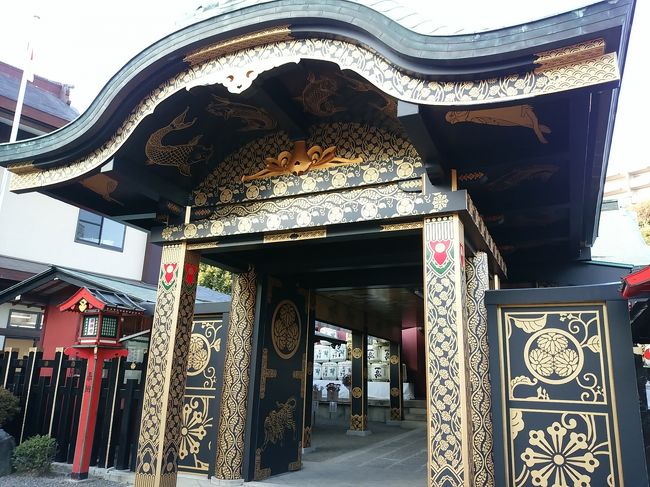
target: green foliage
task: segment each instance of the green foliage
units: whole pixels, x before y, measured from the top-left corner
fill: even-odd
[[[56,440],[46,435],[38,435],[25,440],[15,448],[12,458],[12,463],[15,470],[19,473],[29,473],[33,474],[44,475],[50,472],[51,466],[56,450]]]
[[[642,235],[646,244],[650,245],[650,200],[644,201],[634,205],[634,210],[636,211],[639,227]]]
[[[20,411],[19,404],[19,399],[6,389],[1,387],[0,388],[0,427],[2,427],[6,422],[10,420]]]
[[[231,273],[217,267],[202,263],[201,262],[199,270],[199,276],[198,281],[199,285],[227,294],[231,294],[232,277]]]

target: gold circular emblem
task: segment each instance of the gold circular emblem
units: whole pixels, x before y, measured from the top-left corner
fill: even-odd
[[[226,188],[221,191],[220,196],[220,202],[224,203],[228,203],[232,200],[233,194],[231,190],[227,188]]]
[[[288,187],[286,183],[283,181],[279,181],[274,185],[273,190],[273,194],[276,196],[280,196],[284,195],[287,191]]]
[[[352,350],[352,357],[355,359],[360,359],[362,356],[362,350],[359,348],[357,347]]]
[[[258,197],[260,192],[259,187],[256,185],[252,185],[246,189],[246,197],[249,199],[254,199]]]
[[[162,230],[162,234],[161,234],[163,239],[167,240],[172,237],[173,231],[170,227],[166,227]]]
[[[364,172],[363,177],[364,182],[369,183],[375,182],[379,177],[379,172],[376,168],[370,167],[372,168],[369,168]]]
[[[266,225],[268,229],[274,230],[280,227],[281,221],[281,219],[279,215],[275,214],[270,214],[267,219],[267,221]]]
[[[402,199],[400,200],[399,200],[396,207],[397,211],[400,215],[404,215],[412,213],[414,209],[414,203],[412,200],[408,199]]]
[[[393,397],[398,397],[399,395],[399,389],[396,387],[394,387],[390,389],[390,395]]]
[[[366,203],[362,208],[361,212],[363,217],[367,219],[369,219],[373,218],[377,215],[378,211],[378,206],[373,203]]]
[[[352,396],[356,399],[362,398],[361,397],[363,393],[361,388],[359,387],[354,387],[352,390]]]
[[[402,162],[404,163],[399,164],[397,171],[398,176],[401,178],[407,178],[411,176],[413,172],[414,169],[412,164],[407,162]]]
[[[396,365],[399,363],[399,359],[397,355],[391,355],[389,359],[391,365]]]
[[[196,206],[200,206],[204,205],[207,201],[207,196],[205,193],[201,192],[197,192],[195,195],[195,204]]]
[[[296,218],[296,222],[301,226],[306,226],[310,224],[311,222],[311,214],[307,211],[303,210],[298,213]]]
[[[212,224],[210,230],[211,234],[216,235],[222,234],[224,230],[224,225],[221,221],[217,221],[213,223]]]
[[[197,334],[192,334],[190,341],[187,365],[187,375],[192,376],[198,375],[205,370],[209,363],[210,357],[210,346],[207,340],[203,335]]]
[[[301,332],[300,316],[297,308],[293,302],[289,300],[284,300],[279,303],[276,308],[273,315],[271,328],[272,342],[276,352],[282,359],[289,359],[295,354],[299,347]]]
[[[303,180],[302,185],[303,192],[304,191],[311,191],[315,189],[317,184],[316,185],[316,180],[312,177],[307,177]]]
[[[345,185],[347,181],[347,178],[345,174],[339,172],[339,173],[334,174],[332,178],[332,184],[335,188],[339,188]]]
[[[250,231],[252,224],[251,220],[249,218],[243,217],[245,218],[241,218],[238,224],[238,231],[244,233]]]
[[[185,227],[184,231],[184,235],[186,238],[190,238],[194,237],[197,233],[197,227],[195,224],[191,223]]]
[[[576,338],[564,330],[553,328],[539,330],[529,338],[524,348],[524,361],[531,374],[541,381],[550,384],[564,384],[569,382],[579,375],[584,363],[584,357],[582,349]]]
[[[340,222],[343,218],[344,214],[344,212],[340,207],[336,206],[335,205],[328,213],[328,221],[331,223],[336,223]]]

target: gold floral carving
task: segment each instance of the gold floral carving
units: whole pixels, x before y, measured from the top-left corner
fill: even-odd
[[[362,397],[363,393],[362,389],[359,387],[354,387],[351,392],[353,398],[358,399]]]
[[[390,413],[390,419],[393,421],[401,421],[402,417],[401,410],[401,408],[391,408]]]
[[[20,190],[51,185],[79,177],[107,161],[124,143],[143,119],[153,111],[157,105],[175,93],[192,85],[220,82],[226,86],[234,81],[240,86],[250,86],[250,76],[243,82],[235,79],[240,71],[246,76],[246,67],[254,63],[259,71],[304,59],[336,62],[342,70],[349,69],[356,72],[390,96],[414,103],[433,105],[453,105],[457,106],[509,101],[617,81],[620,79],[616,53],[611,53],[548,69],[481,80],[437,81],[417,78],[397,68],[378,53],[342,40],[332,39],[295,39],[282,42],[269,42],[270,34],[260,35],[260,39],[242,38],[213,46],[211,54],[205,49],[186,57],[198,63],[161,84],[139,103],[112,136],[91,153],[81,158],[50,169],[25,172],[24,165],[17,166],[22,172],[12,177],[11,190]],[[230,49],[242,49],[234,53]]]
[[[183,460],[189,456],[193,456],[197,470],[207,470],[208,465],[201,462],[197,458],[200,453],[201,443],[206,436],[208,430],[212,428],[212,417],[208,416],[208,409],[209,397],[192,397],[184,404],[180,431],[179,452],[179,459]]]
[[[272,344],[277,354],[282,358],[286,360],[291,358],[299,348],[301,333],[300,315],[296,306],[291,300],[284,300],[277,305],[272,318],[271,332]]]
[[[256,274],[254,270],[233,275],[233,290],[225,360],[218,440],[219,444],[216,457],[215,474],[218,479],[231,480],[241,479],[244,456],[244,436],[246,424],[247,401],[250,378],[250,367],[256,296]]]
[[[568,403],[607,403],[605,381],[605,374],[602,363],[603,357],[601,330],[601,322],[598,311],[591,309],[575,309],[561,311],[507,312],[505,324],[510,333],[507,343],[508,356],[511,363],[518,364],[516,370],[521,371],[509,377],[509,397],[514,400],[544,401]],[[509,345],[512,340],[524,344],[517,347]],[[512,330],[517,330],[521,334],[513,337]],[[571,383],[570,389],[564,386]]]
[[[358,164],[364,161],[359,157],[352,159],[342,158],[336,156],[336,147],[332,146],[325,149],[317,145],[315,145],[307,149],[305,140],[299,140],[294,143],[294,147],[292,151],[283,151],[276,157],[267,157],[265,160],[266,167],[255,174],[242,176],[242,182],[246,182],[281,175],[292,174],[296,176],[300,176],[308,172],[315,170],[319,170],[351,164]]]
[[[487,254],[483,252],[476,252],[474,256],[466,258],[467,327],[468,333],[470,395],[470,408],[472,423],[472,444],[473,452],[472,456],[475,475],[475,484],[487,487],[494,487],[495,483],[494,472],[494,464],[492,459],[493,439],[493,425],[491,415],[491,402],[492,398],[489,368],[489,350],[487,334],[488,325],[487,320],[487,310],[484,303],[485,293],[489,288],[489,275]]]
[[[136,458],[136,482],[143,485],[150,485],[155,479],[159,479],[159,485],[175,485],[177,470],[176,462],[161,462],[160,459],[176,459],[179,455],[178,433],[181,429],[183,418],[183,398],[187,374],[187,359],[189,350],[196,289],[196,280],[188,280],[183,269],[198,267],[199,255],[192,252],[187,252],[185,244],[166,245],[163,249],[161,271],[150,341],[150,352],[148,356],[148,372],[145,384],[139,442]],[[171,267],[181,275],[166,281],[166,269]],[[159,419],[166,418],[166,422]]]
[[[213,151],[213,147],[200,145],[198,143],[202,135],[195,136],[185,144],[175,145],[167,145],[163,143],[164,137],[170,133],[188,128],[194,125],[196,118],[189,122],[185,122],[185,117],[190,107],[188,107],[167,125],[153,132],[149,137],[145,146],[145,153],[147,157],[147,164],[176,167],[182,176],[191,176],[190,166],[197,163],[206,162],[212,155]]]
[[[606,414],[590,413],[576,413],[553,411],[532,413],[526,409],[516,411],[516,428],[521,431],[526,429],[526,417],[535,414],[539,416],[535,424],[540,424],[538,419],[543,418],[548,427],[528,430],[526,435],[527,441],[514,442],[514,453],[518,457],[515,464],[518,471],[513,472],[512,485],[517,486],[531,485],[564,487],[585,486],[594,486],[597,479],[607,479],[607,484],[613,486],[615,473],[613,466],[612,444],[607,427]],[[619,478],[615,485],[623,485],[622,479]]]
[[[352,414],[350,418],[350,429],[354,431],[363,431],[367,430],[367,415],[363,414]]]
[[[466,355],[467,337],[466,316],[463,311],[466,307],[465,270],[461,262],[461,245],[464,240],[463,228],[457,215],[425,219],[423,234],[425,327],[425,355],[428,389],[428,468],[428,485],[473,485],[472,469],[466,469],[472,457],[470,432],[471,423],[469,415],[469,386]]]
[[[277,369],[271,369],[267,367],[268,361],[268,349],[264,348],[262,352],[261,366],[260,381],[260,399],[264,399],[266,391],[266,384],[268,378],[277,378]]]

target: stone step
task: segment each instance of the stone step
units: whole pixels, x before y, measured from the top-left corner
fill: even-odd
[[[423,407],[407,407],[404,411],[413,414],[426,415],[427,410]]]
[[[427,418],[426,414],[418,414],[406,413],[405,412],[404,417],[405,420],[416,421],[426,422]]]

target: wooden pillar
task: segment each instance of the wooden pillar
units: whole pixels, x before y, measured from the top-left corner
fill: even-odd
[[[358,436],[365,436],[371,433],[368,429],[367,418],[367,333],[352,331],[352,377],[350,395],[351,408],[350,427],[346,434]]]
[[[472,453],[467,350],[465,271],[463,227],[457,215],[424,219],[423,232],[425,328],[427,392],[428,467],[428,486],[433,487],[473,486],[472,469]]]
[[[315,333],[315,295],[310,291],[309,298],[307,329],[306,362],[305,370],[306,378],[304,382],[304,404],[303,425],[302,444],[303,452],[311,451],[311,440],[313,412],[313,371],[314,355]]]
[[[245,454],[244,444],[250,379],[250,368],[257,293],[256,272],[252,269],[247,272],[233,275],[231,310],[224,368],[223,388],[219,423],[216,461],[214,478],[220,481],[243,481],[243,466]]]
[[[403,417],[403,381],[401,371],[401,361],[400,344],[392,341],[390,343],[389,371],[390,387],[390,422],[400,422]]]
[[[135,487],[163,487],[176,485],[178,450],[186,376],[186,369],[194,308],[200,253],[187,251],[187,243],[164,245],[162,255],[156,305],[149,346],[148,369],[145,385],[135,479]]]
[[[471,394],[470,399],[472,427],[473,433],[472,438],[474,479],[477,486],[494,487],[494,466],[492,458],[493,438],[493,427],[491,415],[491,386],[489,372],[489,350],[487,336],[487,312],[485,304],[485,293],[489,288],[488,258],[486,252],[476,252],[474,256],[466,259],[467,299],[467,319],[469,358],[469,373]]]

